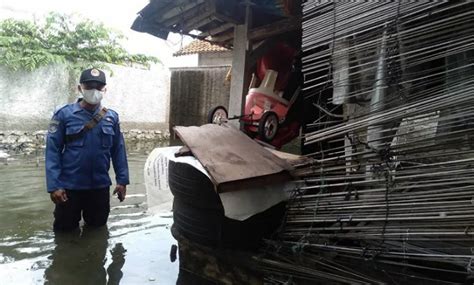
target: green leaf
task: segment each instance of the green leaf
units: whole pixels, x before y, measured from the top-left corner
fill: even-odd
[[[150,63],[160,63],[159,59],[139,54],[135,55],[127,53],[120,42],[126,38],[119,32],[106,27],[101,23],[96,23],[88,19],[84,19],[77,15],[68,15],[51,12],[43,19],[35,23],[31,21],[8,19],[0,21],[0,64],[16,70],[34,70],[42,66],[54,63],[65,63],[72,68],[76,68],[78,63],[90,66],[97,62],[127,65],[135,62],[149,67]]]

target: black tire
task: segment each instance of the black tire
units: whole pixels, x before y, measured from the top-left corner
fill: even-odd
[[[286,210],[286,202],[282,202],[260,213],[255,215],[243,221],[234,220],[225,217],[222,227],[222,238],[221,242],[222,246],[229,248],[255,249],[259,246],[262,239],[270,237],[278,228],[281,224]]]
[[[193,207],[193,204],[186,203],[177,198],[175,198],[173,202],[173,224],[176,230],[182,235],[192,241],[208,246],[219,246],[219,242],[221,238],[221,234],[224,212],[219,210],[205,209]]]
[[[214,107],[208,112],[207,123],[214,124],[218,124],[221,118],[222,119],[227,119],[228,117],[228,113],[225,107],[223,106],[217,106],[215,107]]]
[[[278,117],[276,113],[271,111],[266,111],[262,117],[259,121],[258,130],[258,134],[260,138],[261,139],[266,142],[271,142],[277,134],[279,126],[279,122]]]
[[[173,216],[175,229],[182,235],[192,241],[209,246],[230,248],[237,249],[253,249],[257,248],[262,238],[270,236],[280,225],[284,215],[286,207],[285,203],[280,203],[263,212],[243,221],[239,221],[228,218],[224,216],[224,211],[219,210],[201,209],[194,207],[175,198],[173,204]]]
[[[224,210],[223,209],[222,203],[214,188],[214,185],[207,176],[195,168],[187,164],[169,161],[168,172],[170,189],[174,197],[185,203],[191,204],[194,207],[204,209]]]

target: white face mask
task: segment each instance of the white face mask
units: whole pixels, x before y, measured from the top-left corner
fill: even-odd
[[[92,90],[82,90],[83,97],[86,102],[90,104],[94,105],[98,104],[102,100],[104,91],[100,91],[95,89],[90,89]]]

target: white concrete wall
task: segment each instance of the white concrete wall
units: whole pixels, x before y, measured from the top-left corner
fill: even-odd
[[[118,112],[123,126],[127,128],[150,129],[158,127],[164,130],[168,128],[167,124],[169,115],[169,91],[170,73],[168,69],[160,65],[152,67],[151,70],[137,69],[119,66],[112,66],[112,77],[107,70],[107,91],[104,96],[103,105]]]
[[[19,71],[12,71],[2,66],[0,69],[0,130],[21,129],[29,130],[32,129],[45,129],[44,124],[48,122],[54,108],[58,105],[63,104],[71,100],[70,96],[69,81],[69,74],[67,70],[64,66],[50,66],[41,68],[33,72]]]
[[[73,78],[65,66],[55,65],[41,68],[32,72],[10,70],[0,65],[0,130],[20,130],[29,131],[46,129],[52,113],[56,106],[73,102],[78,92],[74,90],[78,83],[78,78]],[[161,66],[155,66],[150,70],[110,65],[112,72],[106,71],[108,83],[108,91],[103,100],[103,105],[118,112],[124,129],[159,129],[166,130],[169,110],[169,70]]]
[[[215,66],[232,65],[232,60],[233,54],[230,50],[226,52],[207,53],[199,54],[198,66]]]

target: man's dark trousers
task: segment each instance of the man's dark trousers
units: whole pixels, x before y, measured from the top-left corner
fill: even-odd
[[[98,227],[106,224],[110,211],[110,200],[109,187],[104,188],[85,190],[72,190],[66,189],[66,194],[68,198],[66,202],[56,205],[54,212],[54,222],[53,227],[55,231],[64,231],[73,230],[77,228],[81,219],[81,213],[85,223],[89,226]]]

